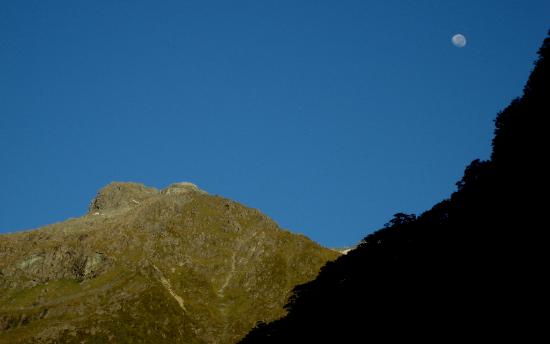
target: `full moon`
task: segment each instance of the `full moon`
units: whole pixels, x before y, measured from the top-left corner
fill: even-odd
[[[465,47],[465,46],[467,42],[465,36],[461,34],[455,34],[452,38],[452,42],[456,47],[461,48]]]

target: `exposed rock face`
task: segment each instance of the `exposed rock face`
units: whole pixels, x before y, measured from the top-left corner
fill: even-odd
[[[158,189],[144,186],[143,184],[135,183],[113,182],[100,190],[97,195],[91,203],[89,209],[89,213],[93,213],[102,211],[106,211],[129,207],[134,205],[145,199],[149,198],[159,193]]]
[[[205,193],[204,191],[199,189],[195,184],[187,182],[179,182],[181,183],[176,183],[172,184],[166,188],[161,191],[164,194],[172,194],[185,193],[194,192]]]
[[[314,279],[322,265],[339,254],[321,247],[305,237],[281,230],[271,219],[257,211],[221,197],[209,195],[191,183],[176,183],[161,191],[134,183],[112,183],[100,190],[85,216],[31,231],[0,236],[0,343],[76,343],[140,341],[150,343],[234,343],[259,321],[271,321],[285,314],[283,307],[293,286]]]
[[[70,279],[81,280],[94,277],[108,266],[109,263],[103,254],[84,250],[79,250],[69,246],[60,245],[55,247],[50,250],[43,250],[25,257],[14,266],[8,267],[4,270],[4,275],[15,275],[20,273],[28,278],[27,286],[32,286],[54,280],[66,278]]]

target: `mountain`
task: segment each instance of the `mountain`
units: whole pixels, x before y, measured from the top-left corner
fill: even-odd
[[[501,342],[536,342],[547,335],[546,311],[547,299],[548,243],[545,226],[548,211],[546,204],[548,170],[547,125],[550,114],[550,37],[546,37],[538,53],[539,57],[524,89],[523,94],[497,115],[491,160],[485,161],[475,160],[467,167],[452,196],[420,215],[398,213],[380,230],[366,237],[358,247],[325,266],[315,280],[296,287],[293,296],[287,306],[288,316],[267,324],[260,324],[240,343],[319,343],[342,342],[364,343],[393,342]]]
[[[271,321],[285,315],[284,307],[294,286],[312,280],[324,264],[340,254],[321,247],[307,238],[280,229],[275,222],[257,210],[218,196],[209,195],[191,183],[178,183],[161,190],[134,183],[112,183],[101,189],[91,204],[86,215],[34,230],[0,236],[0,343],[235,343],[259,321]]]

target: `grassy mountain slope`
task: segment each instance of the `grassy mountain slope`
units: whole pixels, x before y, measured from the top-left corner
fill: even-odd
[[[170,343],[234,343],[259,321],[275,320],[285,314],[283,307],[294,286],[312,279],[326,262],[337,257],[338,253],[321,247],[305,237],[281,230],[272,220],[258,211],[221,197],[208,195],[190,183],[175,184],[161,191],[133,183],[113,183],[100,190],[85,216],[35,230],[0,236],[0,343],[97,343],[101,342]]]
[[[294,296],[287,306],[289,315],[269,324],[260,324],[241,343],[412,342],[489,341],[537,342],[546,335],[547,325],[542,314],[546,308],[546,292],[549,284],[545,281],[548,264],[545,219],[547,165],[547,125],[550,114],[550,36],[544,42],[539,52],[539,59],[525,87],[523,96],[515,100],[497,116],[492,158],[488,161],[475,160],[467,168],[455,194],[419,216],[398,214],[382,229],[366,237],[356,249],[326,265],[314,281],[296,287]]]

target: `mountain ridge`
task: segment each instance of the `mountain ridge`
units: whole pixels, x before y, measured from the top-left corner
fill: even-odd
[[[222,197],[209,194],[190,183],[177,183],[160,190],[136,183],[113,182],[98,192],[85,215],[33,230],[0,235],[0,342],[21,343],[31,341],[43,343],[73,343],[115,340],[119,342],[127,341],[169,343],[234,343],[257,323],[285,315],[283,305],[289,297],[293,286],[314,278],[321,266],[340,254],[322,247],[303,236],[281,230],[275,222],[259,211]]]

